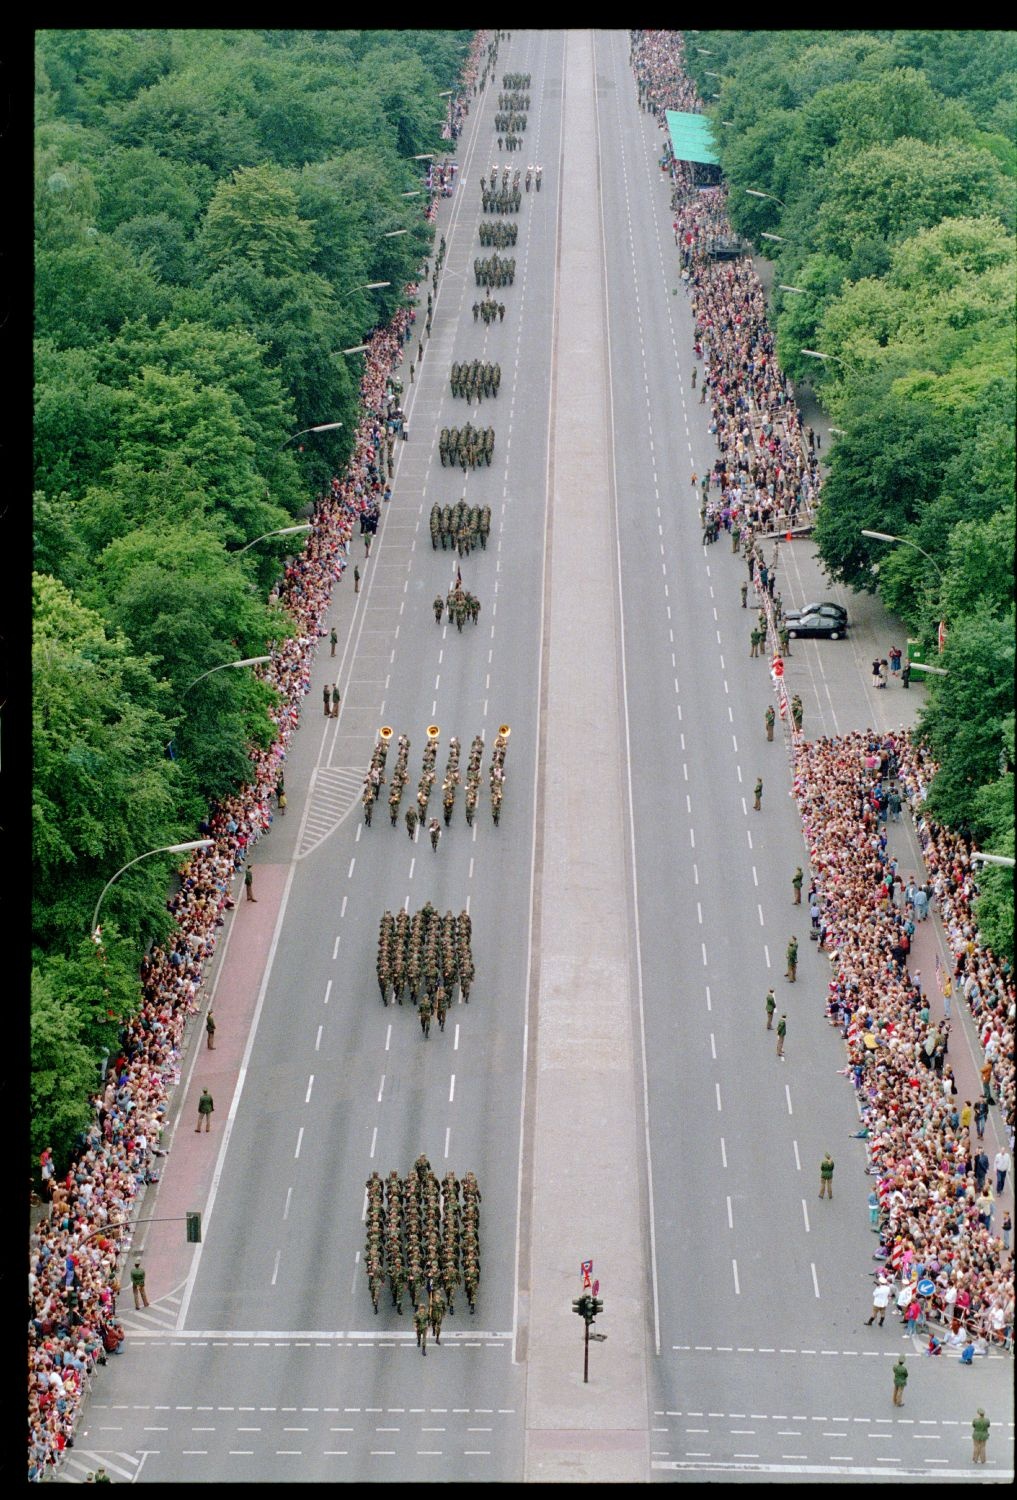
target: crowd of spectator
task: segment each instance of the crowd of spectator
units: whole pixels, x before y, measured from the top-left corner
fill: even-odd
[[[171,942],[151,949],[141,966],[141,1002],[137,1012],[122,1028],[119,1051],[93,1104],[93,1118],[73,1163],[58,1177],[50,1150],[43,1152],[40,1167],[44,1209],[30,1236],[29,1307],[29,1480],[41,1481],[70,1444],[86,1379],[124,1340],[116,1315],[119,1261],[134,1201],[158,1175],[170,1088],[178,1082],[186,1021],[197,1012],[202,973],[215,951],[217,931],[234,902],[234,879],[273,820],[272,801],[283,788],[286,753],[310,684],[313,653],[325,627],[333,586],[346,569],[353,526],[387,497],[383,458],[390,416],[396,405],[391,376],[413,323],[413,308],[405,308],[369,339],[361,388],[362,414],[348,467],[316,501],[305,549],[288,563],[274,596],[293,619],[296,633],[276,643],[262,674],[280,693],[271,714],[278,731],[270,747],[252,750],[250,782],[209,811],[198,831],[215,842],[190,856],[168,905],[176,924]]]
[[[921,811],[922,791],[934,768],[910,734],[862,732],[795,743],[794,787],[809,848],[814,897],[822,915],[822,942],[833,964],[826,1013],[846,1039],[848,1076],[855,1088],[873,1185],[872,1221],[880,1236],[878,1256],[895,1274],[911,1305],[917,1280],[926,1276],[936,1288],[920,1309],[949,1323],[954,1339],[1008,1340],[1013,1328],[1013,1259],[1005,1248],[981,1148],[977,1109],[960,1097],[949,1058],[950,1022],[933,1014],[931,997],[919,972],[908,969],[911,940],[922,907],[915,895],[931,887],[932,905],[939,907],[958,960],[957,975],[975,975],[984,1038],[997,1037],[984,1097],[1002,1106],[1012,1139],[1013,1052],[1014,989],[1011,972],[979,944],[970,911],[970,846],[933,824]],[[903,786],[929,861],[930,883],[921,887],[889,853],[887,833],[891,790]]]
[[[677,160],[668,141],[662,151],[661,164],[672,180],[673,235],[680,252],[682,282],[690,299],[695,325],[694,355],[703,362],[699,375],[700,401],[710,406],[709,428],[721,450],[710,479],[725,495],[737,485],[743,512],[761,529],[787,529],[809,515],[819,495],[820,473],[814,432],[804,432],[792,385],[777,363],[774,335],[767,321],[766,294],[748,256],[720,260],[711,253],[717,241],[735,239],[727,214],[726,187],[703,187],[696,179],[695,164]],[[685,73],[683,40],[674,32],[644,31],[633,36],[632,59],[641,102],[666,129],[665,109],[697,113],[701,106],[692,83]]]

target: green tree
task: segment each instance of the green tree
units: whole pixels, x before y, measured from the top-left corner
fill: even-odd
[[[1014,639],[1014,614],[998,615],[981,609],[951,624],[941,663],[949,675],[935,678],[929,685],[927,702],[919,721],[920,731],[940,766],[932,781],[927,801],[932,816],[954,828],[972,817],[978,792],[998,779],[1000,755],[1006,751],[1006,720],[1013,713]]]
[[[162,753],[171,731],[173,705],[166,688],[154,678],[151,659],[132,652],[122,636],[108,634],[99,616],[81,605],[59,581],[38,575],[33,578],[33,893],[37,941],[55,942],[64,930],[87,931],[87,907],[111,872],[143,849],[175,841],[178,774]]]
[[[212,197],[200,231],[199,244],[202,253],[215,268],[239,259],[248,261],[270,278],[307,271],[314,248],[313,225],[299,218],[296,193],[283,172],[270,165],[235,170],[228,182],[220,183]]]

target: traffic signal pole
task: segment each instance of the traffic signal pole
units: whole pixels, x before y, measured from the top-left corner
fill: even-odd
[[[575,1313],[583,1318],[585,1327],[584,1346],[584,1383],[588,1383],[590,1328],[598,1313],[603,1312],[603,1300],[585,1292],[582,1296],[572,1301],[572,1309]]]

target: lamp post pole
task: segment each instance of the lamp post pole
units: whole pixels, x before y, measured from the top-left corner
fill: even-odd
[[[267,532],[251,541],[231,555],[238,556],[260,542],[270,537],[296,534],[312,530],[311,523],[302,523],[291,526],[280,528]]]
[[[272,659],[270,655],[262,655],[229,662],[221,664],[201,674],[184,688],[182,696],[188,692],[199,682],[219,671],[240,668],[268,663]]]
[[[89,931],[98,946],[99,939],[96,935],[99,911],[106,893],[114,882],[127,870],[142,860],[157,854],[166,853],[181,853],[210,847],[214,842],[211,838],[159,847],[145,852],[121,867],[105,885],[96,903]]]

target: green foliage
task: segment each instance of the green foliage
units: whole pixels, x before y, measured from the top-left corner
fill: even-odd
[[[928,806],[933,816],[952,827],[972,818],[977,792],[998,779],[1000,756],[1006,749],[1006,722],[1009,714],[1012,733],[1015,621],[1013,611],[1003,616],[981,609],[949,625],[946,648],[939,662],[949,675],[934,678],[929,685],[927,702],[920,719],[920,730],[940,765],[929,791]]]
[[[229,182],[219,183],[204,218],[199,248],[212,266],[220,267],[234,260],[246,260],[270,278],[302,272],[308,268],[314,244],[313,225],[299,218],[295,192],[280,169],[266,165],[235,171]]]
[[[277,696],[253,671],[226,664],[267,653],[294,628],[284,609],[261,603],[292,540],[266,541],[238,558],[240,546],[303,515],[310,495],[347,457],[358,420],[358,364],[339,353],[393,313],[432,240],[419,200],[401,197],[420,185],[415,153],[440,150],[438,92],[454,83],[470,32],[62,28],[36,33],[35,186],[36,281],[33,716],[34,1146],[72,1147],[97,1058],[137,999],[137,963],[145,946],[168,930],[165,892],[173,857],[147,857],[117,879],[103,899],[104,963],[84,935],[104,882],[138,854],[186,839],[211,799],[225,797],[250,776],[250,747],[270,744]],[[332,420],[344,428],[291,443],[299,431]],[[365,293],[369,280],[392,285]]]
[[[57,1163],[65,1167],[80,1133],[87,1129],[92,1119],[91,1097],[101,1083],[98,1070],[102,1055],[83,1039],[84,1024],[73,999],[64,998],[63,974],[45,969],[33,969],[31,988],[31,1079],[30,1154],[36,1161],[44,1148],[52,1146]]]
[[[110,873],[142,849],[173,841],[178,773],[162,752],[171,730],[173,706],[166,689],[154,676],[152,660],[130,650],[122,636],[110,636],[98,614],[85,608],[57,580],[38,575],[33,578],[33,890],[37,936],[65,925],[87,932],[87,906]]]

